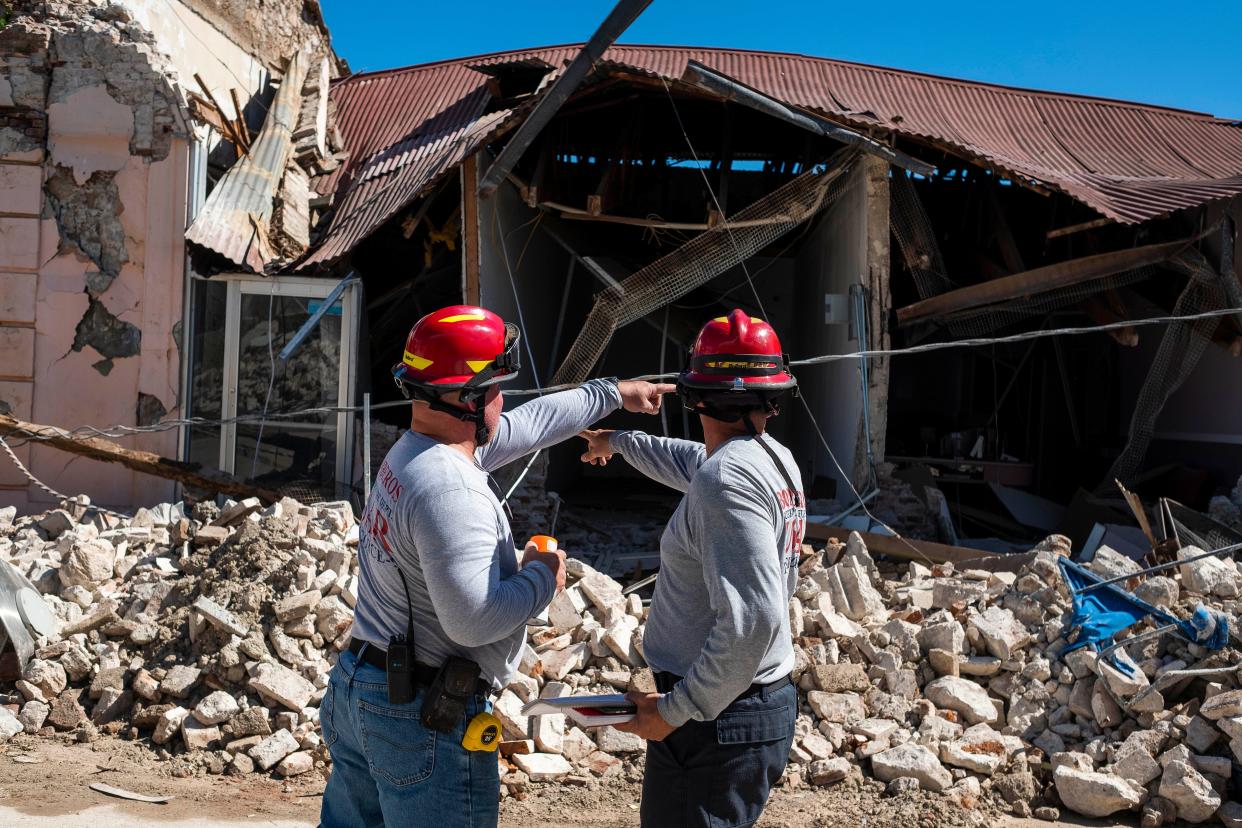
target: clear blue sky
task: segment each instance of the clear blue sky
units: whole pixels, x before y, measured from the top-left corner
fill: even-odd
[[[625,43],[713,46],[794,52],[1004,84],[1141,101],[1242,118],[1242,3],[1237,0],[1120,1],[1116,0],[951,2],[828,2],[824,0],[655,0],[620,40]],[[475,0],[471,2],[436,0],[321,0],[336,49],[359,72],[518,48],[578,42],[588,38],[613,5],[609,0]]]

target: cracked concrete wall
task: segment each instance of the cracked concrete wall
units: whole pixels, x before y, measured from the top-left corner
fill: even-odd
[[[19,15],[0,35],[0,383],[0,405],[21,418],[62,427],[138,425],[179,414],[179,350],[172,334],[182,310],[188,146],[173,71],[152,37],[119,5],[86,1],[39,3],[35,14]],[[66,494],[86,493],[96,502],[123,507],[170,498],[171,483],[34,445],[16,450],[37,478]],[[0,499],[29,512],[46,508],[52,498],[31,485],[6,459],[0,462]],[[176,431],[120,439],[126,445],[176,457]]]
[[[238,0],[19,0],[11,23],[0,32],[0,409],[27,420],[64,427],[142,425],[180,416],[181,335],[190,144],[197,139],[209,147],[219,136],[186,118],[186,91],[200,93],[197,74],[229,115],[234,115],[231,90],[244,106],[267,88],[270,71],[299,46],[310,42],[315,52],[331,48],[314,0],[271,0],[259,6]],[[37,446],[23,446],[15,450],[37,477],[65,494],[85,493],[98,503],[122,508],[169,499],[174,486],[162,480]],[[52,500],[0,457],[0,501],[30,512],[46,508]],[[121,444],[177,457],[177,431],[121,438]]]

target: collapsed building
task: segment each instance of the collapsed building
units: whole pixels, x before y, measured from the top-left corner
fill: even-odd
[[[5,57],[8,191],[24,198],[0,243],[11,300],[0,331],[12,341],[0,397],[17,418],[70,429],[197,418],[191,427],[120,436],[123,443],[249,482],[260,493],[361,503],[368,473],[405,423],[389,371],[412,320],[450,302],[481,302],[524,328],[525,392],[596,376],[676,372],[699,324],[736,306],[771,318],[797,365],[803,399],[789,401],[775,431],[796,450],[816,514],[840,530],[877,528],[858,503],[904,534],[994,551],[1023,550],[1049,530],[1125,545],[1115,530],[1129,514],[1112,481],[1203,510],[1232,484],[1241,456],[1231,369],[1242,348],[1240,316],[1217,315],[1242,306],[1234,244],[1242,183],[1242,130],[1231,120],[1164,107],[992,85],[798,55],[673,47],[613,46],[564,84],[583,46],[522,50],[348,76],[332,54],[315,4],[290,4],[279,41],[242,49],[252,80],[209,76],[189,38],[160,37],[165,17],[135,3],[90,6],[86,18],[154,66],[156,99],[120,104],[118,86],[70,52],[81,25],[16,18],[3,33]],[[568,492],[566,519],[602,543],[668,508],[668,495],[614,466],[583,469],[567,445],[509,471],[529,529],[545,528]],[[119,507],[170,497],[173,485],[137,474],[118,486],[113,468],[18,439],[22,460],[43,483]],[[169,187],[146,193],[147,230],[136,230],[123,167],[157,169],[171,151]],[[205,41],[246,25],[229,6],[191,7]],[[2,483],[29,512],[57,501],[7,465]],[[58,106],[68,94],[101,102],[85,139]],[[889,357],[852,354],[1004,337],[1013,340]],[[694,423],[671,406],[658,427],[669,436],[693,435]],[[619,566],[645,560],[624,550],[654,539],[638,529],[616,550]],[[1107,325],[1092,335],[1043,337],[1041,331]],[[158,236],[165,256],[134,249],[136,239]],[[1126,324],[1168,315],[1200,317],[1158,326]],[[133,289],[141,253],[147,287]]]
[[[348,373],[321,366],[319,399],[370,400],[378,426],[370,429],[376,457],[404,423],[388,373],[412,320],[443,303],[480,302],[523,326],[527,390],[600,376],[676,372],[701,321],[737,306],[771,319],[795,360],[1091,325],[1114,326],[1090,336],[1043,338],[889,358],[842,359],[797,367],[804,403],[789,401],[775,431],[795,449],[816,511],[834,518],[877,490],[905,488],[917,501],[911,509],[880,493],[878,516],[917,535],[999,551],[1025,548],[1048,531],[1069,531],[1080,541],[1096,527],[1121,524],[1112,480],[1203,508],[1235,481],[1241,457],[1230,375],[1242,350],[1242,316],[1211,317],[1158,327],[1128,327],[1125,321],[1242,308],[1234,244],[1242,184],[1242,129],[1229,120],[1161,107],[990,85],[796,55],[669,47],[612,46],[571,90],[559,84],[583,46],[509,52],[351,76],[334,83],[331,100],[346,156],[341,166],[312,180],[313,200],[323,211],[308,253],[272,279],[278,283],[325,277],[353,297],[329,335],[355,360]],[[550,516],[544,491],[572,493],[592,522],[663,501],[623,467],[582,468],[572,445],[525,465],[527,515]],[[364,467],[356,417],[339,417],[334,441],[354,461],[323,496],[358,498]],[[228,326],[223,314],[207,311],[209,322],[191,332],[196,376],[237,358],[206,346]],[[235,373],[250,403],[224,412],[257,411],[269,355],[259,347]],[[230,288],[216,277],[195,282],[204,308],[223,308]],[[659,426],[666,435],[693,435],[694,426],[672,406]],[[265,426],[268,442],[279,432],[331,433],[332,422]],[[555,111],[536,131],[522,128],[541,106]],[[288,481],[302,474],[288,448]],[[267,331],[262,312],[248,323]]]

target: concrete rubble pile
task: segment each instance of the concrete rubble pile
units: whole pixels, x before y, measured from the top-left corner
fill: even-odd
[[[101,732],[148,741],[160,758],[174,760],[173,774],[270,771],[285,778],[327,766],[318,723],[318,705],[337,654],[348,644],[357,592],[357,525],[348,502],[324,503],[309,508],[287,498],[265,509],[256,498],[226,504],[200,503],[187,512],[181,504],[141,509],[127,522],[86,509],[84,497],[41,516],[17,519],[0,509],[0,555],[34,583],[60,624],[60,634],[43,639],[16,683],[0,685],[0,736],[22,731],[88,742]],[[20,727],[7,729],[4,721],[15,718]]]
[[[1242,826],[1242,806],[1228,799],[1233,762],[1242,760],[1242,684],[1237,669],[1181,679],[1151,691],[1152,680],[1173,670],[1237,665],[1242,655],[1231,647],[1212,653],[1168,636],[1137,640],[1117,651],[1129,674],[1086,650],[1065,651],[1064,622],[1070,601],[1056,562],[1071,553],[1069,539],[1051,535],[1027,555],[984,559],[977,568],[875,561],[857,533],[847,543],[804,549],[790,615],[800,709],[784,787],[869,786],[895,794],[916,790],[941,793],[968,809],[983,806],[1055,820],[1063,809],[1094,817],[1134,810],[1145,826],[1216,819]],[[97,728],[144,740],[189,770],[297,774],[325,764],[316,711],[333,660],[348,640],[356,585],[356,525],[345,503],[306,507],[287,500],[266,509],[251,500],[218,509],[201,503],[186,517],[179,506],[143,510],[124,526],[68,508],[0,527],[0,552],[36,583],[64,626],[59,637],[45,641],[0,708],[0,734],[21,730],[89,739]],[[525,797],[534,783],[587,784],[641,777],[642,741],[612,728],[586,732],[558,716],[524,717],[520,708],[534,698],[655,688],[643,654],[645,603],[612,578],[571,559],[568,587],[529,630],[519,674],[494,702],[505,733],[500,752],[503,796]],[[1228,557],[1190,563],[1140,581],[1134,590],[1145,600],[1184,618],[1201,603],[1235,618],[1242,602],[1242,574]],[[1103,546],[1088,567],[1106,577],[1137,571],[1139,565]]]

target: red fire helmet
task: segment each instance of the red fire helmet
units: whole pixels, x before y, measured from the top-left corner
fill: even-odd
[[[775,331],[768,323],[735,308],[727,317],[715,318],[704,325],[691,348],[689,366],[678,376],[678,384],[686,388],[704,391],[783,391],[797,386],[796,380],[788,371],[788,362]]]
[[[402,361],[393,366],[392,372],[399,385],[406,383],[451,391],[465,386],[482,387],[511,379],[519,370],[518,346],[519,334],[516,326],[506,324],[496,313],[480,307],[465,305],[453,305],[427,314],[414,325],[407,338]]]

